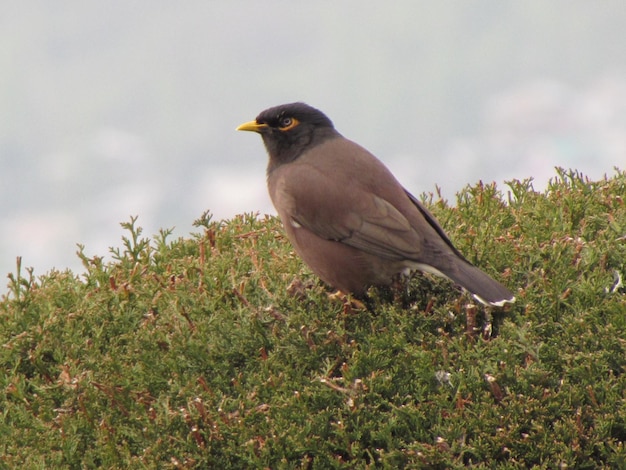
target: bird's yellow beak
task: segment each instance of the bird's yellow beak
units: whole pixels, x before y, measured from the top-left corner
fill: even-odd
[[[251,122],[247,122],[240,125],[235,129],[238,131],[246,131],[261,132],[261,130],[267,127],[267,124],[262,123],[260,124],[255,121],[249,121]]]

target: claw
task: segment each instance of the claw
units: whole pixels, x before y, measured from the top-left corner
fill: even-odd
[[[344,307],[344,313],[351,313],[355,311],[363,310],[367,310],[366,305],[362,302],[355,298],[350,295],[339,290],[335,292],[328,294],[329,299],[333,300],[337,300],[342,302]]]

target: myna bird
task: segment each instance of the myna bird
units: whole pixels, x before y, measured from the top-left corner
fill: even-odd
[[[324,113],[304,103],[293,103],[266,109],[255,120],[241,125],[236,130],[253,131],[261,135],[269,156],[267,176],[270,197],[281,219],[288,237],[296,251],[315,274],[327,283],[345,293],[363,294],[369,286],[390,284],[399,274],[419,270],[448,278],[473,294],[476,299],[485,304],[499,306],[515,300],[513,293],[470,263],[453,245],[435,218],[415,197],[405,190],[383,163],[361,146],[343,137]]]

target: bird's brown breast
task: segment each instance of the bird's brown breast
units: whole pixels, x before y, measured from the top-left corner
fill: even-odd
[[[297,252],[318,276],[331,285],[350,292],[362,292],[368,285],[389,283],[394,275],[407,267],[406,259],[419,257],[421,236],[397,207],[407,210],[415,210],[401,186],[381,162],[360,146],[341,137],[323,143],[306,152],[296,161],[277,167],[268,174],[268,185],[271,198],[283,222],[287,235]]]

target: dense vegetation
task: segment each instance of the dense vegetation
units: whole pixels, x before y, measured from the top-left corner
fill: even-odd
[[[626,272],[626,173],[620,171],[600,181],[589,181],[578,173],[560,170],[545,192],[534,191],[530,181],[511,181],[504,191],[483,183],[463,190],[452,205],[435,195],[423,196],[462,253],[515,291],[519,301],[505,311],[484,311],[446,281],[417,274],[405,290],[371,289],[363,307],[332,296],[292,252],[276,218],[244,215],[229,221],[213,221],[207,214],[197,221],[199,232],[186,239],[169,240],[165,230],[151,239],[143,238],[135,218],[123,225],[128,230],[121,249],[112,249],[113,262],[79,251],[85,274],[54,271],[37,278],[19,264],[0,303],[0,468],[452,468],[461,466],[523,468],[626,468],[626,292],[621,281]]]

